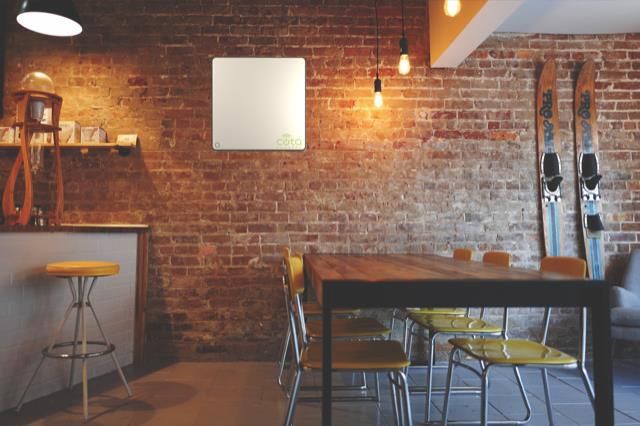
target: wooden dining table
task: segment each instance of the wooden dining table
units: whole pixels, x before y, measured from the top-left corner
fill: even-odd
[[[589,307],[591,312],[592,351],[595,387],[595,419],[598,426],[614,425],[612,363],[610,332],[610,316],[609,285],[606,281],[577,279],[528,269],[499,267],[476,262],[466,262],[433,255],[391,254],[380,255],[306,254],[304,260],[306,277],[322,307],[323,331],[322,425],[331,425],[332,383],[331,368],[331,310],[342,308],[446,307],[450,306],[495,307]]]

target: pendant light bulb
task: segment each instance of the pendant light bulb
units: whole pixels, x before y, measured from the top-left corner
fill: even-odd
[[[404,36],[400,41],[400,57],[398,67],[399,74],[404,75],[409,74],[411,67],[409,57],[408,45],[408,41]]]
[[[444,12],[446,16],[450,17],[454,17],[460,12],[461,8],[461,0],[444,0]]]
[[[382,85],[381,80],[377,77],[374,81],[374,107],[379,108],[383,106]]]

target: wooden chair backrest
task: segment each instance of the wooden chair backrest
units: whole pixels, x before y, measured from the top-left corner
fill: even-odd
[[[457,260],[470,261],[472,260],[473,255],[473,251],[469,249],[463,248],[458,248],[453,251],[453,258]]]
[[[499,266],[510,267],[511,265],[511,256],[509,253],[500,251],[490,251],[485,253],[484,254],[482,260],[483,263],[491,264]]]
[[[563,256],[550,256],[542,259],[540,266],[540,270],[544,272],[551,272],[578,278],[586,278],[586,263],[582,258]]]

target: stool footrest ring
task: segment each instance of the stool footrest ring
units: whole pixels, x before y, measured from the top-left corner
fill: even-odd
[[[81,341],[69,341],[65,342],[55,343],[51,348],[50,352],[48,346],[42,350],[42,354],[46,357],[50,358],[67,359],[85,359],[103,356],[115,351],[115,345],[102,341],[87,341],[86,345],[93,345],[102,346],[106,348],[101,351],[97,351],[85,353],[57,353],[52,350],[63,347],[71,347],[75,344],[77,347],[81,347],[83,342]]]

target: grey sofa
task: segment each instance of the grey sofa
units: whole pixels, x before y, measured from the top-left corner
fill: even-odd
[[[621,286],[612,286],[612,308],[611,312],[612,328],[612,338],[616,339],[632,341],[640,341],[640,250],[634,250],[631,255],[627,269]]]

